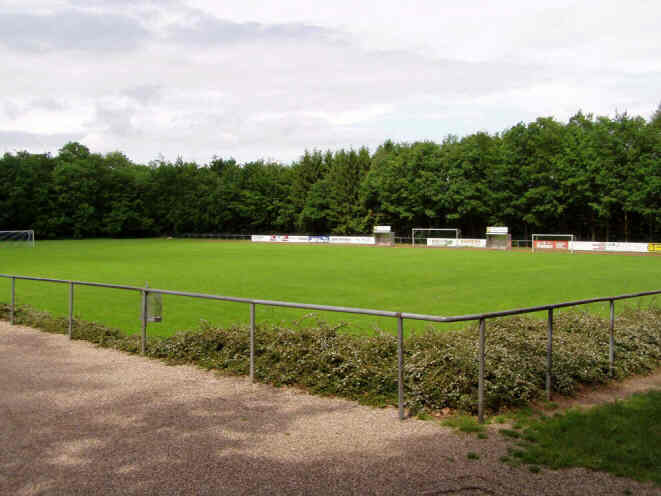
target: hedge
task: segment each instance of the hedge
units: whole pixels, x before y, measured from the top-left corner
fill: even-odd
[[[383,332],[369,337],[346,334],[333,327],[320,323],[314,327],[302,328],[261,325],[256,334],[256,380],[277,386],[286,385],[299,386],[312,393],[345,397],[363,403],[382,406],[397,404],[397,342],[395,336]],[[477,405],[478,361],[478,328],[473,326],[457,331],[428,331],[410,336],[405,341],[405,386],[406,406],[415,411],[439,411],[445,407],[474,413]],[[494,412],[506,407],[524,405],[543,396],[546,370],[546,322],[529,317],[487,320],[485,399],[487,408]],[[610,381],[608,356],[609,320],[593,314],[571,311],[557,314],[554,323],[552,382],[554,392],[570,396],[581,386],[602,384]],[[220,329],[203,322],[200,329],[183,331],[167,338],[149,337],[146,354],[173,364],[188,363],[234,375],[249,374],[249,331],[247,327],[237,326]],[[626,308],[615,320],[615,362],[614,379],[650,372],[661,366],[661,308]],[[73,339],[83,339],[102,346],[138,354],[141,340],[97,323],[76,320],[73,332]],[[26,307],[18,307],[16,317],[18,323],[57,333],[67,333],[69,321]],[[0,304],[0,318],[8,319],[9,306]]]

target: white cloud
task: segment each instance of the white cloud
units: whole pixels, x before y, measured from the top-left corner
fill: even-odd
[[[657,2],[608,0],[521,2],[466,1],[456,5],[435,1],[400,2],[395,0],[304,2],[297,0],[264,1],[146,0],[0,1],[0,54],[7,77],[0,80],[0,149],[39,149],[51,143],[53,152],[65,143],[52,140],[75,136],[96,151],[122,150],[131,158],[145,163],[161,154],[171,161],[180,155],[189,160],[208,161],[214,154],[245,160],[269,157],[284,161],[296,158],[307,148],[375,146],[389,138],[397,140],[435,139],[482,130],[495,132],[542,115],[565,119],[580,109],[598,114],[622,111],[650,116],[661,99],[661,59],[657,54],[661,36],[656,26],[661,7]]]

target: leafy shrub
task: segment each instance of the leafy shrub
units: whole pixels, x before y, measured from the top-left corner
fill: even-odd
[[[318,394],[336,395],[375,405],[397,404],[397,342],[394,336],[384,333],[369,337],[345,334],[320,322],[315,327],[291,328],[276,326],[260,326],[256,334],[256,380],[275,385],[296,385]],[[431,331],[409,337],[405,342],[405,385],[407,406],[418,411],[437,411],[447,407],[472,412],[477,408],[478,358],[478,329],[474,326],[460,331]],[[546,367],[546,323],[528,317],[488,320],[486,348],[485,397],[489,410],[496,411],[507,406],[519,406],[541,397],[544,391]],[[554,391],[564,395],[572,395],[578,386],[601,384],[610,380],[608,354],[608,320],[592,314],[565,311],[556,316],[554,323],[552,382]],[[173,363],[192,363],[229,374],[247,374],[249,366],[249,330],[239,325],[220,330],[204,322],[199,330],[190,330],[165,338],[149,337],[146,355]],[[649,373],[661,364],[661,308],[626,309],[615,321],[615,378],[621,378],[635,374]],[[73,339],[84,339],[102,346],[137,353],[140,349],[140,339],[93,322],[75,321]],[[67,333],[68,321],[27,307],[18,307],[16,322],[52,332]],[[8,305],[0,305],[0,318],[8,318]]]

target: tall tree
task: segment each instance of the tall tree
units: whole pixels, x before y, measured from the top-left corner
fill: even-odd
[[[661,104],[660,102],[656,110],[652,115],[650,121],[650,125],[660,130],[661,130]]]

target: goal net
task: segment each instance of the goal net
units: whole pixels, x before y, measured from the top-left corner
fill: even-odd
[[[461,238],[461,231],[457,228],[412,228],[412,247],[416,248],[416,245],[428,246],[428,239],[449,240],[446,246],[451,246],[452,240],[457,240]],[[442,244],[437,245],[441,246]]]
[[[532,234],[532,253],[538,250],[565,250],[574,253],[574,248],[573,243],[576,237],[572,234]]]
[[[34,230],[15,230],[13,231],[0,231],[0,247],[15,246],[23,246],[34,247],[35,243]]]

